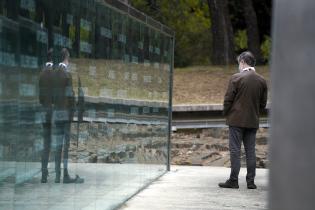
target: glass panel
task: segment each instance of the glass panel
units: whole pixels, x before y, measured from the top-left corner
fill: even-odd
[[[128,198],[166,171],[168,126],[168,97],[170,72],[172,57],[172,37],[110,5],[94,0],[27,0],[11,1],[5,0],[0,2],[0,182],[0,209],[114,209]]]
[[[0,91],[0,128],[1,132],[0,141],[0,162],[1,160],[0,169],[0,209],[12,209],[14,205],[15,182],[16,166],[15,162],[16,154],[16,143],[19,137],[16,131],[18,131],[18,107],[19,103],[18,96],[18,52],[18,23],[3,16],[0,17]],[[1,11],[6,11],[4,6]],[[6,12],[2,14],[7,14]]]

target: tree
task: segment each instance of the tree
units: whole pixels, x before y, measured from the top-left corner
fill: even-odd
[[[243,12],[243,13],[245,20],[247,30],[247,42],[248,48],[255,56],[258,64],[260,64],[263,62],[262,55],[260,48],[260,42],[259,31],[258,26],[256,13],[253,4],[252,0],[242,0]]]
[[[211,47],[210,38],[210,21],[208,7],[204,0],[154,0],[132,0],[131,2],[134,7],[142,11],[157,20],[168,26],[174,30],[176,35],[175,48],[175,66],[180,67],[192,65],[208,65],[210,62]]]
[[[251,50],[256,55],[259,64],[261,55],[259,49],[262,37],[270,36],[271,10],[271,0],[259,1],[261,0],[246,0],[251,2],[246,3],[236,0],[129,0],[131,5],[173,29],[176,33],[175,50],[175,66],[179,67],[193,65],[207,65],[211,64],[222,65],[230,64],[235,62],[235,53],[247,49]],[[236,38],[239,35],[246,39],[241,48],[234,49],[240,39],[234,39],[236,31]],[[249,17],[254,12],[255,17]],[[251,32],[256,27],[257,31]],[[249,18],[244,18],[246,14]],[[244,20],[249,21],[247,24]],[[248,8],[250,5],[252,9]]]
[[[234,63],[235,59],[234,48],[233,30],[229,14],[228,4],[227,0],[207,0],[208,5],[210,14],[211,21],[212,39],[212,63],[216,65],[224,65]]]

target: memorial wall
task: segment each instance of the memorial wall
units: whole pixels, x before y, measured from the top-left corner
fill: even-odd
[[[166,172],[168,155],[170,78],[172,73],[174,35],[172,31],[144,14],[118,1],[108,0],[0,0],[0,209],[27,209],[31,210],[56,209],[114,209],[138,191]]]

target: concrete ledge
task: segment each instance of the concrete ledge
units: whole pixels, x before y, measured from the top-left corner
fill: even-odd
[[[112,98],[108,97],[99,97],[89,96],[85,96],[85,101],[91,103],[101,103],[114,104],[118,104],[132,106],[140,106],[155,107],[159,107],[168,108],[168,102],[160,101],[139,100],[129,99]]]
[[[200,111],[223,111],[223,105],[221,104],[183,104],[179,105],[173,105],[173,112],[186,112],[193,111],[191,112]],[[270,109],[271,103],[268,103],[266,107],[267,110]]]
[[[181,105],[174,105],[173,108],[173,112],[180,112],[197,111],[222,111],[223,109],[223,105],[221,104],[185,104]]]

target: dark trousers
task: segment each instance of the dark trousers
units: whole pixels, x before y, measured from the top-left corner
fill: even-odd
[[[61,166],[61,160],[62,150],[63,152],[63,162],[64,170],[67,170],[68,166],[68,155],[70,143],[70,126],[71,126],[70,122],[59,122],[55,124],[55,144],[56,142],[55,149],[55,170],[57,175],[59,174],[60,176]]]
[[[44,142],[43,146],[42,157],[41,161],[42,167],[42,172],[43,172],[46,177],[48,173],[48,171],[47,166],[48,168],[49,157],[51,145],[51,136],[52,124],[49,122],[47,122],[42,124],[43,126],[43,138]]]
[[[230,152],[231,170],[230,179],[233,180],[238,180],[239,173],[241,165],[240,163],[241,147],[241,143],[243,142],[245,150],[246,158],[247,171],[246,180],[248,182],[254,181],[254,180],[256,173],[256,155],[255,151],[256,137],[257,129],[255,128],[245,128],[229,126],[229,146]]]

